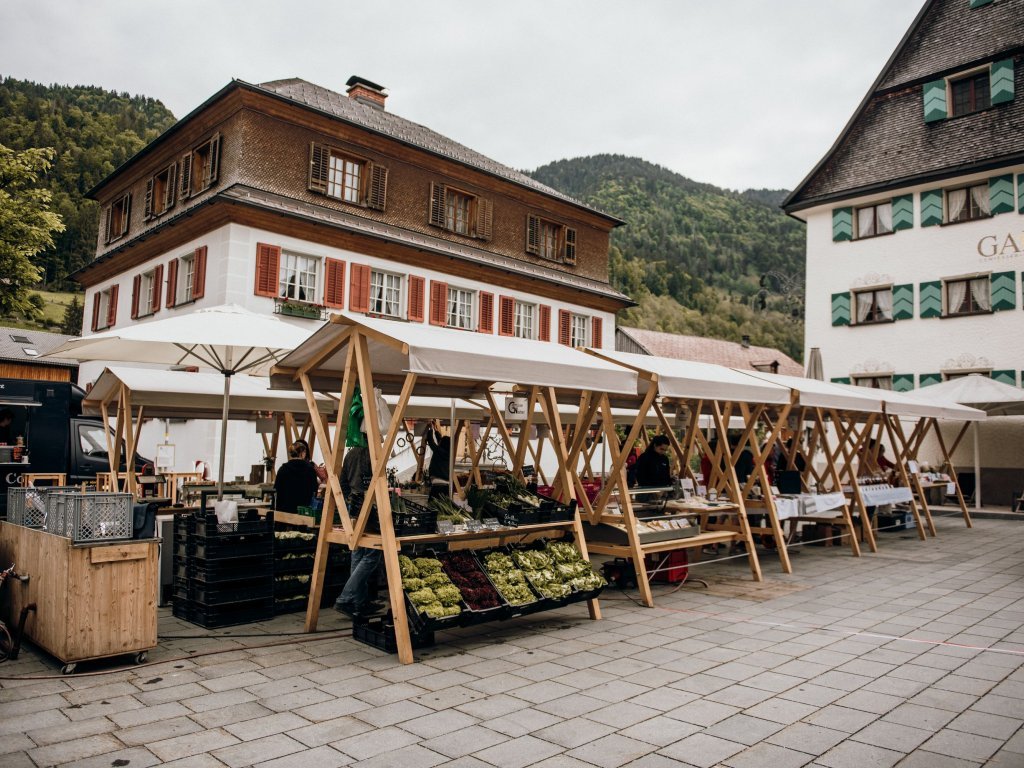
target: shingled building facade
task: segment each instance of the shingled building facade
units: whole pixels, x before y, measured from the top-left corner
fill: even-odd
[[[928,0],[831,149],[784,203],[784,210],[807,223],[807,282],[805,351],[820,347],[826,377],[834,381],[907,391],[973,372],[1016,386],[1024,385],[1024,304],[1021,293],[1024,264],[1024,0]],[[1009,442],[993,438],[991,455],[982,457],[986,466],[1019,467],[1024,444],[1008,435]],[[996,436],[1000,426],[984,428]]]

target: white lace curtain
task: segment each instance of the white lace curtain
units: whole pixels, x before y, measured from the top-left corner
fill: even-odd
[[[876,234],[875,229],[874,207],[863,208],[858,210],[858,237],[868,237]]]
[[[891,203],[888,203],[877,206],[878,230],[879,234],[893,232],[892,207]]]
[[[966,298],[968,285],[965,281],[947,283],[947,313],[954,313],[960,312]]]
[[[973,201],[983,215],[990,215],[991,211],[990,204],[989,190],[987,185],[979,185],[971,188],[971,194]]]
[[[977,279],[972,280],[970,284],[971,295],[975,304],[980,310],[987,311],[991,311],[991,284],[988,278]]]
[[[963,189],[948,192],[947,197],[948,209],[948,221],[953,222],[958,220],[962,214],[967,201],[967,190]]]
[[[877,308],[876,319],[892,320],[893,316],[892,312],[893,308],[893,296],[891,290],[882,290],[875,293],[875,303]]]
[[[871,314],[874,304],[872,298],[872,294],[868,292],[869,293],[855,294],[856,300],[857,322],[862,323],[866,322]]]

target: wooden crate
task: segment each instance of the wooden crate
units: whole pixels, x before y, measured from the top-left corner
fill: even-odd
[[[16,563],[18,573],[29,577],[28,581],[8,580],[1,597],[4,617],[9,626],[15,626],[22,608],[33,602],[38,607],[26,622],[26,638],[68,665],[81,661],[128,654],[141,654],[157,645],[157,542],[149,540],[73,545],[70,539],[39,530],[0,522],[0,564]]]

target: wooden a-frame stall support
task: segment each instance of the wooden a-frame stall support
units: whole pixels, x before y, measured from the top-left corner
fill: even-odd
[[[491,388],[498,382],[513,383],[525,388],[541,405],[544,423],[551,429],[557,463],[556,476],[567,498],[572,499],[574,488],[569,469],[570,448],[560,427],[559,398],[580,401],[581,419],[593,398],[592,391],[633,396],[638,385],[633,372],[559,345],[512,338],[462,334],[454,345],[452,331],[391,321],[337,315],[272,369],[273,386],[303,389],[318,441],[328,466],[328,485],[320,527],[305,630],[313,631],[317,624],[329,543],[382,550],[400,662],[414,661],[398,558],[402,544],[430,543],[464,545],[511,542],[532,534],[571,532],[584,559],[589,557],[579,514],[567,522],[529,525],[503,531],[470,532],[451,535],[396,536],[386,475],[388,461],[413,394],[454,398],[482,397],[487,401],[493,426],[498,429],[507,448],[526,455],[524,443],[513,444]],[[373,473],[361,509],[348,510],[338,480],[344,458],[350,403],[357,383],[363,396],[364,420]],[[333,427],[321,417],[314,393],[338,390],[341,406]],[[380,429],[374,389],[399,396],[386,431]],[[368,533],[367,523],[376,506],[380,533]],[[591,619],[601,618],[598,600],[587,601]],[[336,511],[342,527],[333,526]]]

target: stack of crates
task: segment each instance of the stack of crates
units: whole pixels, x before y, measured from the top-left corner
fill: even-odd
[[[271,521],[259,518],[253,510],[249,516],[240,510],[240,522],[220,525],[214,513],[178,516],[175,521],[173,615],[207,628],[212,628],[259,621],[271,618],[274,612],[273,538]]]
[[[315,529],[298,527],[293,530],[275,530],[274,549],[274,614],[306,611],[315,561],[316,543]],[[348,577],[349,567],[349,554],[347,549],[338,545],[330,545],[325,583],[321,600],[321,607],[333,604]]]

